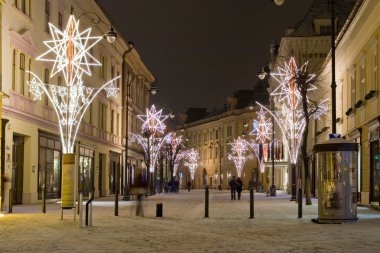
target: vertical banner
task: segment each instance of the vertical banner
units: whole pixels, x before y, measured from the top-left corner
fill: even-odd
[[[75,179],[76,169],[75,171],[76,154],[63,154],[62,157],[62,181],[61,202],[61,208],[65,209],[68,208],[75,208]]]

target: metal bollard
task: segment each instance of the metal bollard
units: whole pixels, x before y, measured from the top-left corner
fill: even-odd
[[[251,219],[255,218],[254,215],[254,191],[252,187],[249,189],[250,195],[250,215],[249,219]]]
[[[156,217],[163,217],[163,204],[160,202],[159,201],[156,205]]]
[[[209,216],[209,191],[208,186],[206,186],[205,191],[205,218],[208,218]]]
[[[117,216],[118,216],[118,196],[119,198],[118,192],[119,194],[118,189],[116,189],[115,194],[115,206],[114,215]]]
[[[46,213],[46,197],[45,193],[46,195],[46,190],[44,189],[42,189],[42,212],[45,213]]]
[[[13,191],[11,187],[9,190],[9,204],[8,213],[12,213],[13,211],[13,205],[12,207],[13,203],[13,197],[12,193]]]
[[[83,225],[83,210],[82,205],[83,197],[83,193],[80,189],[79,194],[79,201],[78,205],[79,209],[78,207],[79,213],[79,218],[80,220],[79,225],[80,229]]]
[[[298,218],[302,218],[302,190],[300,187],[298,190]]]

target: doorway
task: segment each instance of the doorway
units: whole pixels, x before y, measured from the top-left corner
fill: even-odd
[[[13,135],[12,162],[12,181],[11,185],[12,193],[12,203],[15,204],[22,204],[23,184],[23,179],[24,157],[24,138],[25,137]]]
[[[119,186],[120,180],[119,174],[120,172],[120,154],[114,152],[110,152],[110,160],[109,183],[110,189],[109,187],[110,193],[111,194],[115,194],[116,192],[116,190],[120,189],[120,184]]]
[[[99,168],[98,175],[98,184],[99,196],[102,197],[103,195],[103,163],[105,160],[105,154],[99,153],[98,170]]]
[[[379,140],[377,140],[370,143],[370,155],[371,163],[370,161],[371,170],[370,195],[370,202],[378,202],[379,200],[380,188],[380,159],[379,144]]]

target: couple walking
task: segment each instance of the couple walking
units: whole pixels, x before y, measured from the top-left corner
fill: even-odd
[[[236,180],[235,176],[233,176],[229,182],[229,186],[231,191],[231,200],[236,200],[236,193],[237,191],[238,199],[239,201],[241,197],[242,188],[243,190],[243,185],[241,180],[239,176]]]

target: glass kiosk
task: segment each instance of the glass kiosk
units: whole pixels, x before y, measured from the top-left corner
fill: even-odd
[[[314,149],[316,156],[318,175],[318,219],[314,221],[320,223],[338,223],[353,222],[357,221],[357,179],[358,151],[359,147],[357,143],[338,138],[335,139],[331,139],[325,142],[315,145]]]

